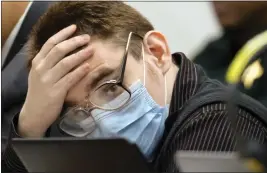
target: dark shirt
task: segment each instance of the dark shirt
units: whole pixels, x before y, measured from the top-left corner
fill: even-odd
[[[174,59],[180,68],[176,80],[173,91],[170,113],[166,121],[166,126],[165,133],[159,148],[155,162],[156,168],[161,172],[178,172],[176,164],[174,162],[174,155],[177,150],[212,151],[232,151],[236,150],[236,141],[233,133],[230,127],[230,123],[227,119],[226,105],[223,103],[215,103],[200,107],[187,117],[185,121],[180,125],[178,127],[174,126],[183,108],[198,91],[199,93],[204,84],[211,81],[205,74],[201,67],[193,63],[186,58],[178,54],[174,54]],[[267,128],[256,118],[248,112],[240,108],[238,112],[237,130],[247,139],[253,139],[261,143],[267,142]],[[175,130],[175,135],[170,136],[170,131]]]
[[[180,54],[177,53],[172,56],[179,67],[179,71],[177,75],[175,84],[173,90],[172,99],[170,107],[170,112],[165,124],[166,125],[163,138],[158,147],[154,163],[156,168],[161,172],[179,172],[174,162],[174,155],[177,150],[193,150],[222,151],[231,151],[235,150],[236,144],[234,136],[230,128],[230,124],[226,119],[226,106],[222,103],[211,104],[200,107],[194,112],[187,117],[183,124],[177,127],[174,125],[180,112],[181,108],[187,104],[194,95],[198,92],[208,79],[202,69]],[[267,129],[263,125],[263,123],[256,119],[254,116],[242,109],[239,109],[238,114],[238,119],[237,128],[241,131],[242,135],[249,139],[254,139],[262,143],[267,141]],[[24,168],[14,153],[14,151],[9,147],[3,155],[5,168],[14,171],[24,170]],[[170,140],[169,138],[169,132],[175,127],[176,133]],[[15,137],[17,136],[14,126],[12,129],[12,136]],[[53,136],[52,131],[49,136]],[[168,145],[164,144],[168,141]]]

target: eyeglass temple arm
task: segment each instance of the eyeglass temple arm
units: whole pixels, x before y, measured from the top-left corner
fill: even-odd
[[[126,46],[124,55],[122,61],[121,65],[121,69],[120,78],[119,78],[121,83],[123,83],[125,70],[126,66],[127,59],[128,55],[129,47],[131,40],[133,34],[143,40],[143,37],[138,34],[134,33],[135,32],[130,32],[128,38]]]

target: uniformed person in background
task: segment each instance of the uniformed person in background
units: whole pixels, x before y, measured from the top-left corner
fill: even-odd
[[[199,54],[195,57],[194,62],[201,65],[204,69],[207,74],[210,78],[214,78],[224,82],[227,69],[237,53],[242,47],[247,42],[255,36],[261,33],[267,29],[267,2],[257,2],[253,1],[249,2],[235,2],[229,1],[225,2],[213,1],[213,6],[215,11],[217,15],[218,20],[221,25],[223,29],[223,35],[218,39],[209,43]],[[260,65],[259,68],[265,68],[265,73],[258,77],[253,84],[253,86],[249,90],[241,89],[244,92],[262,103],[267,107],[267,48],[266,51],[262,54],[261,61],[256,65]]]

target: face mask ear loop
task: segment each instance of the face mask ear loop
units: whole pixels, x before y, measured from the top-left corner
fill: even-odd
[[[165,92],[165,105],[167,105],[167,86],[166,75],[164,76],[164,80],[165,88],[164,86]]]
[[[144,72],[144,86],[146,86],[146,65],[144,55],[145,57],[144,52],[144,47],[142,43],[142,56],[143,62],[144,66],[143,64]]]
[[[144,70],[144,86],[146,86],[146,65],[145,60],[144,56],[145,58],[144,52],[144,48],[142,43],[142,56],[143,62],[144,66],[143,64]],[[165,99],[165,105],[167,105],[167,88],[166,75],[164,77],[164,83],[165,87],[164,88],[165,92],[165,96],[164,101]]]

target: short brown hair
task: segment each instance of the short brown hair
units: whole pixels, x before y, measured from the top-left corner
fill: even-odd
[[[99,39],[106,40],[110,39],[116,43],[121,44],[125,44],[129,33],[134,32],[142,36],[147,32],[154,29],[151,23],[137,11],[133,8],[120,1],[77,1],[73,2],[57,2],[51,5],[47,11],[37,22],[29,36],[29,39],[27,44],[29,56],[29,66],[32,60],[40,50],[44,43],[53,35],[62,29],[72,24],[76,24],[77,28],[75,35],[84,34],[88,34],[92,37],[95,37]],[[130,49],[130,53],[131,53],[135,56],[140,56],[136,53],[141,51],[141,49],[137,50],[135,49],[141,47],[139,46]]]

